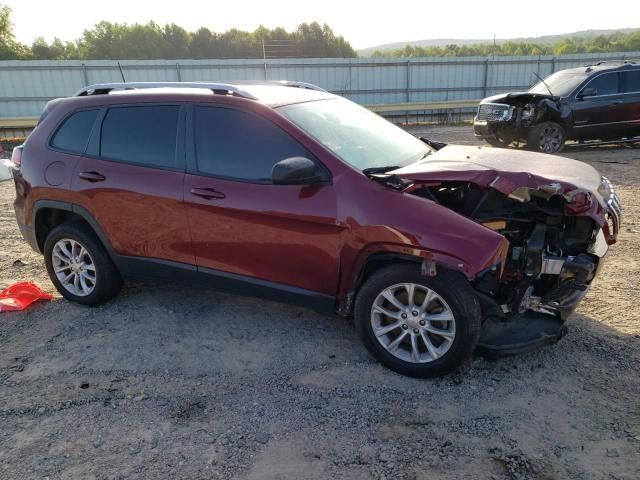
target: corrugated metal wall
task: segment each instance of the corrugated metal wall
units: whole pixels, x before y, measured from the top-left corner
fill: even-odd
[[[495,93],[525,89],[535,81],[532,71],[544,77],[554,71],[609,59],[640,58],[640,51],[631,53],[575,54],[555,57],[549,56],[485,57],[441,57],[413,58],[300,59],[238,60],[122,61],[121,65],[127,81],[222,81],[260,79],[279,80],[283,79],[310,82],[362,104],[441,101],[446,100],[479,99]],[[0,65],[0,118],[38,116],[48,99],[70,95],[87,84],[122,81],[116,61],[2,61]]]

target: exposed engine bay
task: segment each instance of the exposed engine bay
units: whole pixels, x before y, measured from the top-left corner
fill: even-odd
[[[422,162],[381,174],[374,179],[391,187],[432,201],[502,235],[508,242],[508,252],[501,262],[486,269],[470,280],[478,298],[485,320],[480,345],[495,353],[517,353],[557,340],[567,331],[563,323],[575,309],[587,290],[609,245],[615,243],[620,223],[621,207],[611,183],[587,164],[564,158],[561,165],[552,156],[535,153],[521,153],[514,155],[505,150],[476,147],[448,146],[424,140],[436,151]],[[469,248],[473,248],[473,237],[469,241]]]
[[[439,185],[427,186],[414,190],[414,194],[428,198],[473,220],[505,236],[510,244],[506,264],[495,267],[477,278],[473,286],[480,294],[485,312],[489,316],[503,318],[513,313],[521,313],[527,310],[565,317],[573,308],[593,278],[600,258],[595,251],[602,248],[606,253],[606,245],[599,244],[598,234],[601,230],[594,220],[585,216],[571,216],[566,213],[567,202],[560,194],[549,197],[532,195],[530,201],[520,202],[490,188],[482,188],[467,182],[446,182]]]

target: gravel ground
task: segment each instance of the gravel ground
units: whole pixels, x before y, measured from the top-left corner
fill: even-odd
[[[97,310],[74,305],[56,296],[54,301],[33,306],[27,312],[0,314],[0,479],[114,479],[118,478],[219,479],[555,479],[640,479],[640,324],[639,295],[640,263],[640,149],[593,148],[568,150],[565,155],[588,161],[618,184],[624,207],[624,227],[618,245],[612,246],[601,274],[575,316],[568,321],[570,334],[556,345],[528,354],[492,361],[476,357],[464,371],[442,379],[419,380],[402,377],[379,366],[364,350],[351,324],[338,317],[320,315],[304,309],[208,291],[160,285],[129,285],[116,300]],[[21,239],[12,211],[13,184],[0,182],[0,288],[20,280],[34,280],[46,290],[54,292],[40,258]],[[420,128],[420,134],[454,143],[476,143],[468,127]]]

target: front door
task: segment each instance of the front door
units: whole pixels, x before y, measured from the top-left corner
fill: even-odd
[[[286,158],[304,156],[317,162],[317,169],[326,170],[304,147],[271,121],[257,114],[233,108],[212,106],[193,106],[188,137],[188,155],[194,170],[186,175],[184,195],[197,262],[199,269],[231,273],[253,280],[260,280],[284,287],[288,286],[334,296],[337,290],[341,229],[336,222],[337,211],[335,193],[327,171],[327,182],[315,186],[275,185],[271,183],[271,169],[275,163]]]
[[[599,75],[585,85],[577,94],[573,109],[573,130],[575,138],[596,139],[606,139],[617,132],[620,128],[621,123],[626,121],[626,109],[624,95],[621,90],[620,74],[616,72],[611,72]]]

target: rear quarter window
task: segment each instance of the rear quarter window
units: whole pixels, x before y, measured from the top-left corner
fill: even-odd
[[[53,148],[67,152],[78,154],[84,153],[96,118],[99,111],[98,109],[94,109],[76,112],[70,115],[57,130],[52,139],[50,144]]]

